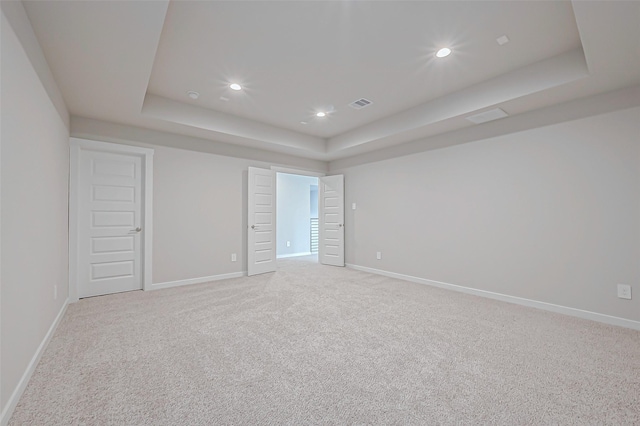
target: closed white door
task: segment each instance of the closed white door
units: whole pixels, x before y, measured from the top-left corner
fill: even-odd
[[[248,230],[247,234],[248,242],[248,276],[276,271],[276,188],[275,171],[249,167],[248,172]]]
[[[82,150],[79,157],[78,197],[78,298],[142,289],[141,270],[141,235],[144,231],[141,222],[142,198],[142,179],[141,158],[137,156]]]
[[[323,264],[337,266],[344,266],[344,176],[342,175],[319,177],[319,245],[319,261]]]

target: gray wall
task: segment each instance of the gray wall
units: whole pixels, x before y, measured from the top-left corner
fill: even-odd
[[[229,273],[246,271],[246,246],[247,170],[249,166],[269,168],[271,164],[165,147],[156,147],[154,156],[153,267],[153,284],[193,278],[200,278]],[[231,253],[237,253],[237,262],[231,262]]]
[[[63,118],[50,98],[12,27],[20,28],[23,34],[31,30],[23,10],[15,10],[12,21],[7,20],[3,5],[1,32],[1,97],[2,101],[0,146],[1,242],[0,276],[1,288],[0,339],[1,343],[0,380],[0,405],[3,411],[38,348],[67,299],[68,281],[68,206],[69,134]],[[7,6],[23,8],[20,2]],[[59,291],[54,300],[54,285]]]
[[[270,162],[225,156],[205,152],[174,148],[166,145],[178,144],[184,138],[167,134],[163,135],[165,146],[153,145],[146,142],[156,133],[138,129],[91,120],[72,120],[71,136],[145,147],[154,148],[153,235],[153,285],[176,281],[202,278],[231,273],[247,271],[246,247],[247,235],[246,211],[247,207],[247,167],[256,167],[268,169],[273,165],[301,167],[296,158],[285,155],[273,154],[274,158]],[[307,213],[309,208],[309,186],[307,182]],[[231,262],[231,253],[237,254],[237,262]],[[310,160],[313,167],[319,162]],[[120,133],[121,137],[114,137],[114,133]],[[75,123],[80,123],[79,128],[74,128]]]
[[[345,169],[346,205],[357,202],[357,210],[346,209],[346,259],[347,263],[611,315],[640,321],[640,119],[640,107],[446,148]],[[618,299],[615,292],[618,282],[635,286],[634,300]],[[382,251],[382,260],[376,260],[376,251]]]
[[[315,177],[303,176],[281,173],[277,173],[277,252],[278,256],[310,252],[310,222],[311,202],[310,198],[312,185],[317,185],[318,179]],[[290,247],[285,246],[288,240],[290,243]]]

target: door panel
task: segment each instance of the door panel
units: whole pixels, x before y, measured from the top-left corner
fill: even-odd
[[[122,277],[129,277],[133,275],[134,271],[134,262],[127,260],[127,261],[92,264],[91,275],[92,280],[99,280],[107,278]]]
[[[123,202],[134,202],[135,200],[134,196],[135,192],[135,187],[124,187],[100,185],[94,185],[93,188],[93,201],[100,201]]]
[[[79,180],[78,184],[79,196],[78,234],[79,243],[78,258],[79,263],[78,292],[79,298],[142,289],[141,270],[141,231],[141,226],[142,196],[142,162],[139,156],[82,150],[80,155]]]
[[[319,215],[320,219],[319,228],[319,261],[323,264],[337,266],[344,266],[344,175],[333,175],[319,178]]]
[[[275,233],[276,203],[276,189],[275,172],[270,170],[248,167],[248,230],[247,234],[248,244],[248,276],[269,272],[276,271],[276,237]]]
[[[123,212],[101,211],[91,211],[92,219],[92,228],[95,230],[102,228],[120,227],[134,227],[135,223],[135,212]]]
[[[112,237],[94,237],[92,240],[92,254],[123,252],[133,252],[134,248],[134,236]]]

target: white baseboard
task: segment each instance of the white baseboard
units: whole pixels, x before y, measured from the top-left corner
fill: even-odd
[[[482,290],[436,281],[402,274],[366,267],[350,264],[346,264],[348,268],[412,282],[460,292],[488,298],[544,310],[590,320],[637,330],[640,330],[640,321],[636,321],[608,315],[539,301]]]
[[[313,254],[315,253],[309,252],[304,252],[302,253],[295,253],[291,254],[277,255],[277,257],[278,259],[283,258],[295,257],[304,256],[308,256]]]
[[[68,298],[64,303],[61,309],[51,325],[47,333],[37,349],[35,353],[27,367],[16,388],[12,394],[2,412],[0,419],[0,425],[5,426],[8,424],[13,412],[19,401],[26,387],[41,358],[66,311],[69,303]]]
[[[161,283],[151,284],[151,290],[155,290],[188,285],[199,284],[208,282],[242,277],[246,275],[246,270],[241,272],[237,272],[217,275],[204,277],[181,280],[174,281]]]

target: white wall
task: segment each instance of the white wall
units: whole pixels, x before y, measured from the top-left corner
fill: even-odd
[[[346,209],[346,263],[525,298],[638,321],[640,315],[640,108],[634,108],[446,148],[344,169],[347,206],[356,201],[358,210]],[[631,284],[635,291],[633,300],[618,299],[615,292],[617,283]],[[375,252],[382,251],[382,260],[376,260]]]
[[[318,178],[315,177],[278,173],[277,178],[277,248],[276,252],[278,256],[310,252],[310,236],[311,186],[318,184]],[[290,241],[290,247],[285,244]]]
[[[318,185],[316,184],[317,185],[312,185],[311,189],[310,198],[310,212],[311,218],[318,218],[318,200],[319,202],[318,195],[319,197],[318,190]]]
[[[67,298],[68,276],[68,206],[69,134],[64,121],[46,91],[11,25],[23,25],[22,29],[30,28],[28,21],[8,21],[3,9],[1,28],[1,92],[2,108],[0,186],[1,200],[1,239],[0,280],[2,284],[1,317],[0,405],[3,413],[2,422],[8,421],[7,413],[12,396],[21,383],[22,378]],[[54,285],[59,291],[54,301]]]

